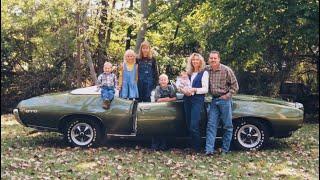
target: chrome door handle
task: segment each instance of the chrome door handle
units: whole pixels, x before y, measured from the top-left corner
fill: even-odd
[[[152,108],[148,107],[141,107],[140,109],[141,111],[146,110],[150,110]]]

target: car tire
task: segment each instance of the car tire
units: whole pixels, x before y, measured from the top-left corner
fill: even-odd
[[[65,131],[65,138],[69,144],[73,147],[83,147],[81,148],[95,147],[99,146],[102,140],[102,137],[101,130],[95,121],[89,120],[76,119],[69,122]]]
[[[262,123],[258,121],[257,121],[244,120],[239,123],[236,124],[233,136],[233,141],[236,148],[242,150],[258,150],[260,149],[266,144],[269,139],[269,133],[266,127],[267,126]]]

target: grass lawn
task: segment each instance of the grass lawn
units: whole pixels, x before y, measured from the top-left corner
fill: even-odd
[[[175,141],[171,142],[171,149],[164,152],[153,152],[148,149],[149,141],[143,140],[130,140],[112,139],[101,147],[88,149],[70,148],[62,141],[62,136],[56,133],[36,132],[32,129],[23,127],[14,120],[13,115],[1,115],[1,179],[32,179],[36,178],[41,179],[237,179],[241,178],[246,179],[319,179],[319,124],[306,124],[289,138],[283,139],[272,139],[267,147],[260,151],[242,152],[244,151],[234,151],[224,156],[219,156],[207,157],[202,154],[193,154],[187,151],[183,145],[176,145],[181,142]]]

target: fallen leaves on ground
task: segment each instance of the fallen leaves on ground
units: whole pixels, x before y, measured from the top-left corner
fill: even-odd
[[[12,115],[2,115],[1,120],[1,179],[117,179],[229,179],[233,178],[258,179],[318,179],[319,175],[319,142],[318,138],[319,128],[319,124],[305,124],[301,129],[294,133],[292,137],[284,139],[272,139],[267,147],[260,151],[252,151],[248,152],[238,151],[234,151],[224,156],[216,156],[208,157],[202,154],[197,154],[181,147],[173,146],[169,151],[151,151],[149,148],[149,141],[129,141],[119,140],[112,141],[99,148],[93,148],[85,149],[68,147],[62,140],[62,136],[56,133],[50,133],[38,132],[22,126],[15,121]]]

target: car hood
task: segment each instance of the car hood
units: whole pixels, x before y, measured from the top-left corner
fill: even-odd
[[[246,95],[235,95],[234,97],[233,95],[233,100],[245,101],[256,102],[262,102],[267,103],[280,105],[294,107],[300,108],[303,105],[300,103],[294,103],[285,101],[281,99],[274,98],[262,96]]]
[[[274,98],[262,96],[248,95],[238,94],[234,96],[231,98],[235,101],[242,101],[255,102],[259,102],[271,104],[286,106],[293,107],[301,109],[303,109],[303,105],[301,103],[295,102],[294,103],[285,101],[281,99]],[[206,97],[206,102],[211,102],[212,97],[209,95],[207,96]]]
[[[68,93],[66,92],[59,92],[57,93],[51,93],[38,96],[27,99],[20,101],[19,105],[18,105],[19,107],[24,106],[38,106],[45,105],[51,103],[58,102],[62,100],[64,101],[61,103],[65,103],[66,97]]]

